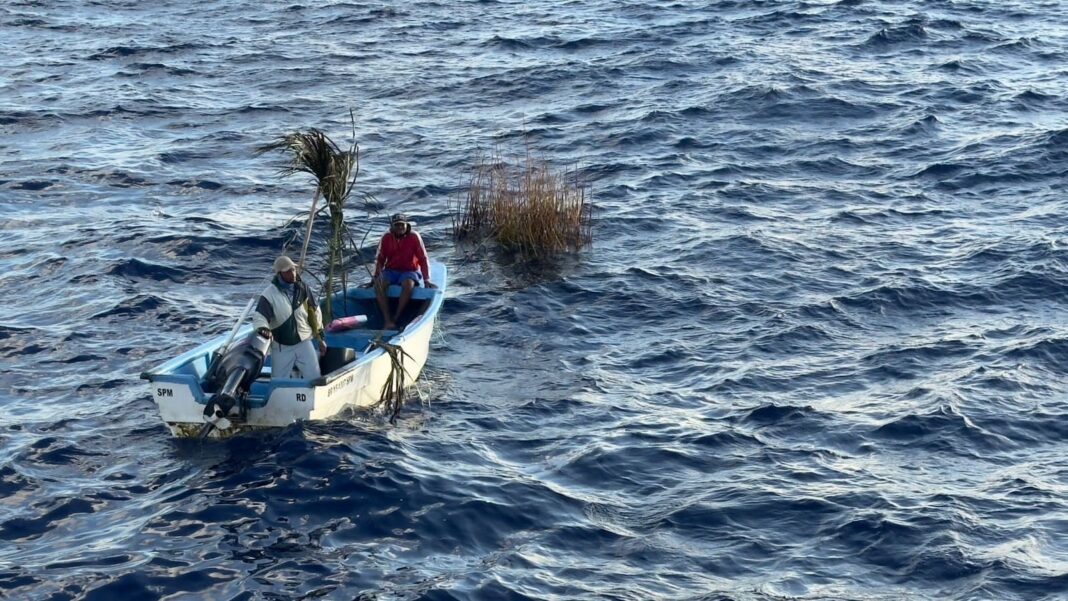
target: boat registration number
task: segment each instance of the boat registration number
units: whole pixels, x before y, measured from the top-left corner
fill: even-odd
[[[350,374],[340,380],[329,387],[327,391],[327,396],[329,397],[334,395],[334,393],[340,390],[352,382],[354,378],[354,374]]]

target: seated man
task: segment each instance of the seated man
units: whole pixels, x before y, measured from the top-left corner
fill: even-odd
[[[373,278],[375,286],[378,305],[384,320],[383,328],[387,330],[395,329],[399,320],[411,297],[413,289],[420,283],[429,288],[437,288],[429,279],[429,262],[423,242],[419,234],[412,230],[412,224],[405,215],[399,213],[392,216],[390,230],[384,234],[378,247]],[[395,284],[401,286],[402,290],[395,313],[390,313],[387,295],[388,287]]]

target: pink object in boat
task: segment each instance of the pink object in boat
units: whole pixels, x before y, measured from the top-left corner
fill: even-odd
[[[327,331],[332,332],[355,328],[366,323],[368,319],[366,315],[358,315],[334,319],[327,327]]]

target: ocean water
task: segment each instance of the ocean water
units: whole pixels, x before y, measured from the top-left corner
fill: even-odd
[[[425,1],[404,2],[13,0],[0,4],[0,474],[0,596],[7,599],[728,600],[1068,599],[1068,235],[1064,221],[1068,142],[1068,10],[1063,2],[1010,0],[674,1]],[[350,108],[362,154],[357,192],[375,195],[383,211],[373,218],[351,211],[354,225],[378,233],[388,211],[411,213],[433,256],[451,268],[449,291],[421,391],[395,424],[366,413],[213,443],[175,442],[168,434],[138,373],[228,328],[286,241],[285,222],[310,203],[309,181],[276,176],[281,157],[254,155],[255,147],[292,130],[319,126],[343,144],[351,137]],[[550,268],[534,270],[453,244],[449,209],[481,153],[496,148],[516,156],[529,152],[579,172],[590,184],[596,209],[594,245]]]

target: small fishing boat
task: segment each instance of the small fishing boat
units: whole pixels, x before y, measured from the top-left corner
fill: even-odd
[[[431,280],[438,288],[416,288],[395,330],[382,330],[383,321],[373,288],[350,288],[331,297],[333,317],[368,316],[364,327],[325,333],[328,352],[320,361],[322,376],[314,380],[271,377],[271,358],[267,353],[269,339],[246,324],[141,374],[149,382],[150,392],[158,405],[162,419],[176,437],[225,437],[249,429],[284,427],[296,421],[329,419],[348,409],[368,408],[384,401],[384,393],[397,394],[397,387],[415,383],[427,359],[431,336],[444,297],[447,273],[444,264],[430,263]],[[400,286],[390,286],[388,294],[394,307],[400,292]]]

